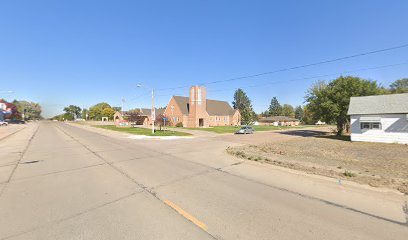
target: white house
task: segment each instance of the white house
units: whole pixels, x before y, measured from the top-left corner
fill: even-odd
[[[348,114],[351,119],[351,140],[354,141],[377,142],[392,143],[408,144],[408,93],[401,94],[379,95],[375,96],[351,97]]]

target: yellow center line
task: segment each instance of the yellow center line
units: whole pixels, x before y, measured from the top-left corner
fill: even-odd
[[[207,231],[208,229],[207,225],[202,222],[179,207],[170,201],[168,200],[164,200],[165,205],[166,204],[175,210],[180,214],[187,219],[192,222],[199,227],[204,230]]]

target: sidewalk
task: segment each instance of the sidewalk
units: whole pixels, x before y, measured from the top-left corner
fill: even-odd
[[[280,167],[272,165],[259,163],[251,161],[245,161],[241,164],[235,165],[222,169],[226,172],[265,184],[272,187],[311,198],[325,203],[368,215],[377,218],[406,225],[408,226],[408,196],[395,190],[383,188],[377,188],[348,181],[340,181],[337,179],[309,174],[303,172]]]
[[[10,124],[7,126],[0,126],[0,140],[1,140],[8,137],[25,128],[29,124]]]

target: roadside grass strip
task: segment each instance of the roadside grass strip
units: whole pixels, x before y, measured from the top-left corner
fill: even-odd
[[[191,136],[191,134],[183,132],[181,132],[170,130],[163,131],[157,130],[153,135],[151,129],[145,128],[134,127],[126,128],[117,127],[113,125],[95,125],[92,127],[95,127],[109,130],[121,132],[130,134],[156,137],[181,136]]]

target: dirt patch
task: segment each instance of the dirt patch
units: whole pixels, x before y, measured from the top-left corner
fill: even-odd
[[[391,144],[371,143],[351,142],[344,138],[337,138],[330,136],[321,136],[319,137],[310,137],[298,138],[288,141],[267,143],[256,145],[249,145],[238,147],[231,147],[227,149],[228,153],[245,159],[267,163],[298,170],[304,171],[308,173],[344,179],[366,184],[377,187],[386,187],[396,189],[404,193],[408,193],[408,145]]]

